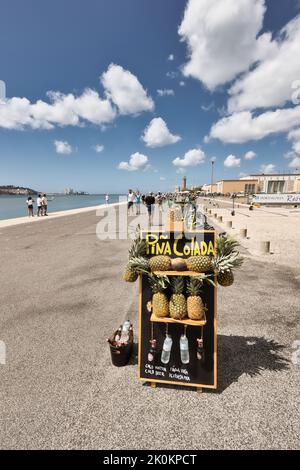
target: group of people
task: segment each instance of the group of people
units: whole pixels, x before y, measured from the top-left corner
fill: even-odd
[[[145,205],[147,209],[149,220],[151,221],[153,214],[154,206],[157,205],[160,211],[163,211],[163,203],[166,198],[160,191],[156,195],[152,192],[150,192],[146,195],[142,194],[138,191],[135,192],[130,188],[127,195],[127,203],[128,215],[133,215],[134,211],[134,206],[136,215],[140,215],[141,208],[141,204]]]
[[[48,203],[46,194],[38,194],[37,201],[36,200],[37,208],[37,216],[48,216],[47,209],[48,211]],[[34,217],[34,204],[35,202],[31,196],[28,196],[26,202],[28,210],[28,216],[30,217]]]

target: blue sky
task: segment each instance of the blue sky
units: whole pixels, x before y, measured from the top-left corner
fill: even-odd
[[[215,178],[233,178],[252,173],[274,171],[295,172],[300,166],[300,92],[300,61],[299,56],[300,40],[299,1],[241,0],[238,4],[233,0],[86,0],[42,1],[34,0],[2,0],[0,15],[0,79],[6,83],[6,99],[0,103],[0,184],[23,185],[47,191],[61,191],[68,186],[92,192],[124,192],[130,187],[146,190],[173,190],[185,173],[191,186],[210,182],[210,159],[215,156]],[[50,96],[49,91],[60,93]]]

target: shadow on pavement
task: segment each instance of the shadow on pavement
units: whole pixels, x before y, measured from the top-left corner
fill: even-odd
[[[218,365],[217,390],[203,389],[204,392],[220,394],[227,389],[230,385],[238,380],[241,375],[246,374],[252,377],[260,374],[265,370],[277,372],[283,371],[289,369],[289,361],[281,354],[286,347],[272,340],[268,340],[264,337],[244,336],[233,336],[218,335]],[[138,361],[138,344],[134,342],[132,355],[128,365],[130,366],[137,365]],[[158,387],[180,389],[186,391],[191,391],[191,388],[178,385],[164,384],[158,384]],[[149,383],[144,384],[149,386]]]
[[[286,347],[272,340],[268,340],[264,337],[242,336],[232,336],[218,335],[218,384],[217,393],[221,393],[233,383],[237,381],[242,374],[246,374],[252,377],[258,375],[265,370],[278,372],[289,369],[289,361],[280,354]]]

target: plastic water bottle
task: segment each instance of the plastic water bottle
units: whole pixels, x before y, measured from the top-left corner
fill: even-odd
[[[189,349],[188,340],[185,334],[182,334],[180,338],[180,352],[181,360],[183,364],[188,364],[190,359],[189,358]]]
[[[123,324],[121,333],[120,342],[123,343],[127,343],[129,339],[129,331],[131,324],[129,320],[126,320]]]
[[[161,362],[165,364],[168,364],[170,357],[172,345],[172,339],[170,335],[166,335],[166,337],[163,344],[163,348],[161,356]]]

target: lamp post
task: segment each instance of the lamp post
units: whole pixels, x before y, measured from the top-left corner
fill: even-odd
[[[237,196],[236,193],[233,193],[231,197],[232,197],[232,210],[231,215],[234,216],[235,216],[235,209],[234,204],[236,196]]]
[[[213,159],[211,159],[211,191],[213,194],[213,187],[214,171],[214,166],[215,160]]]

